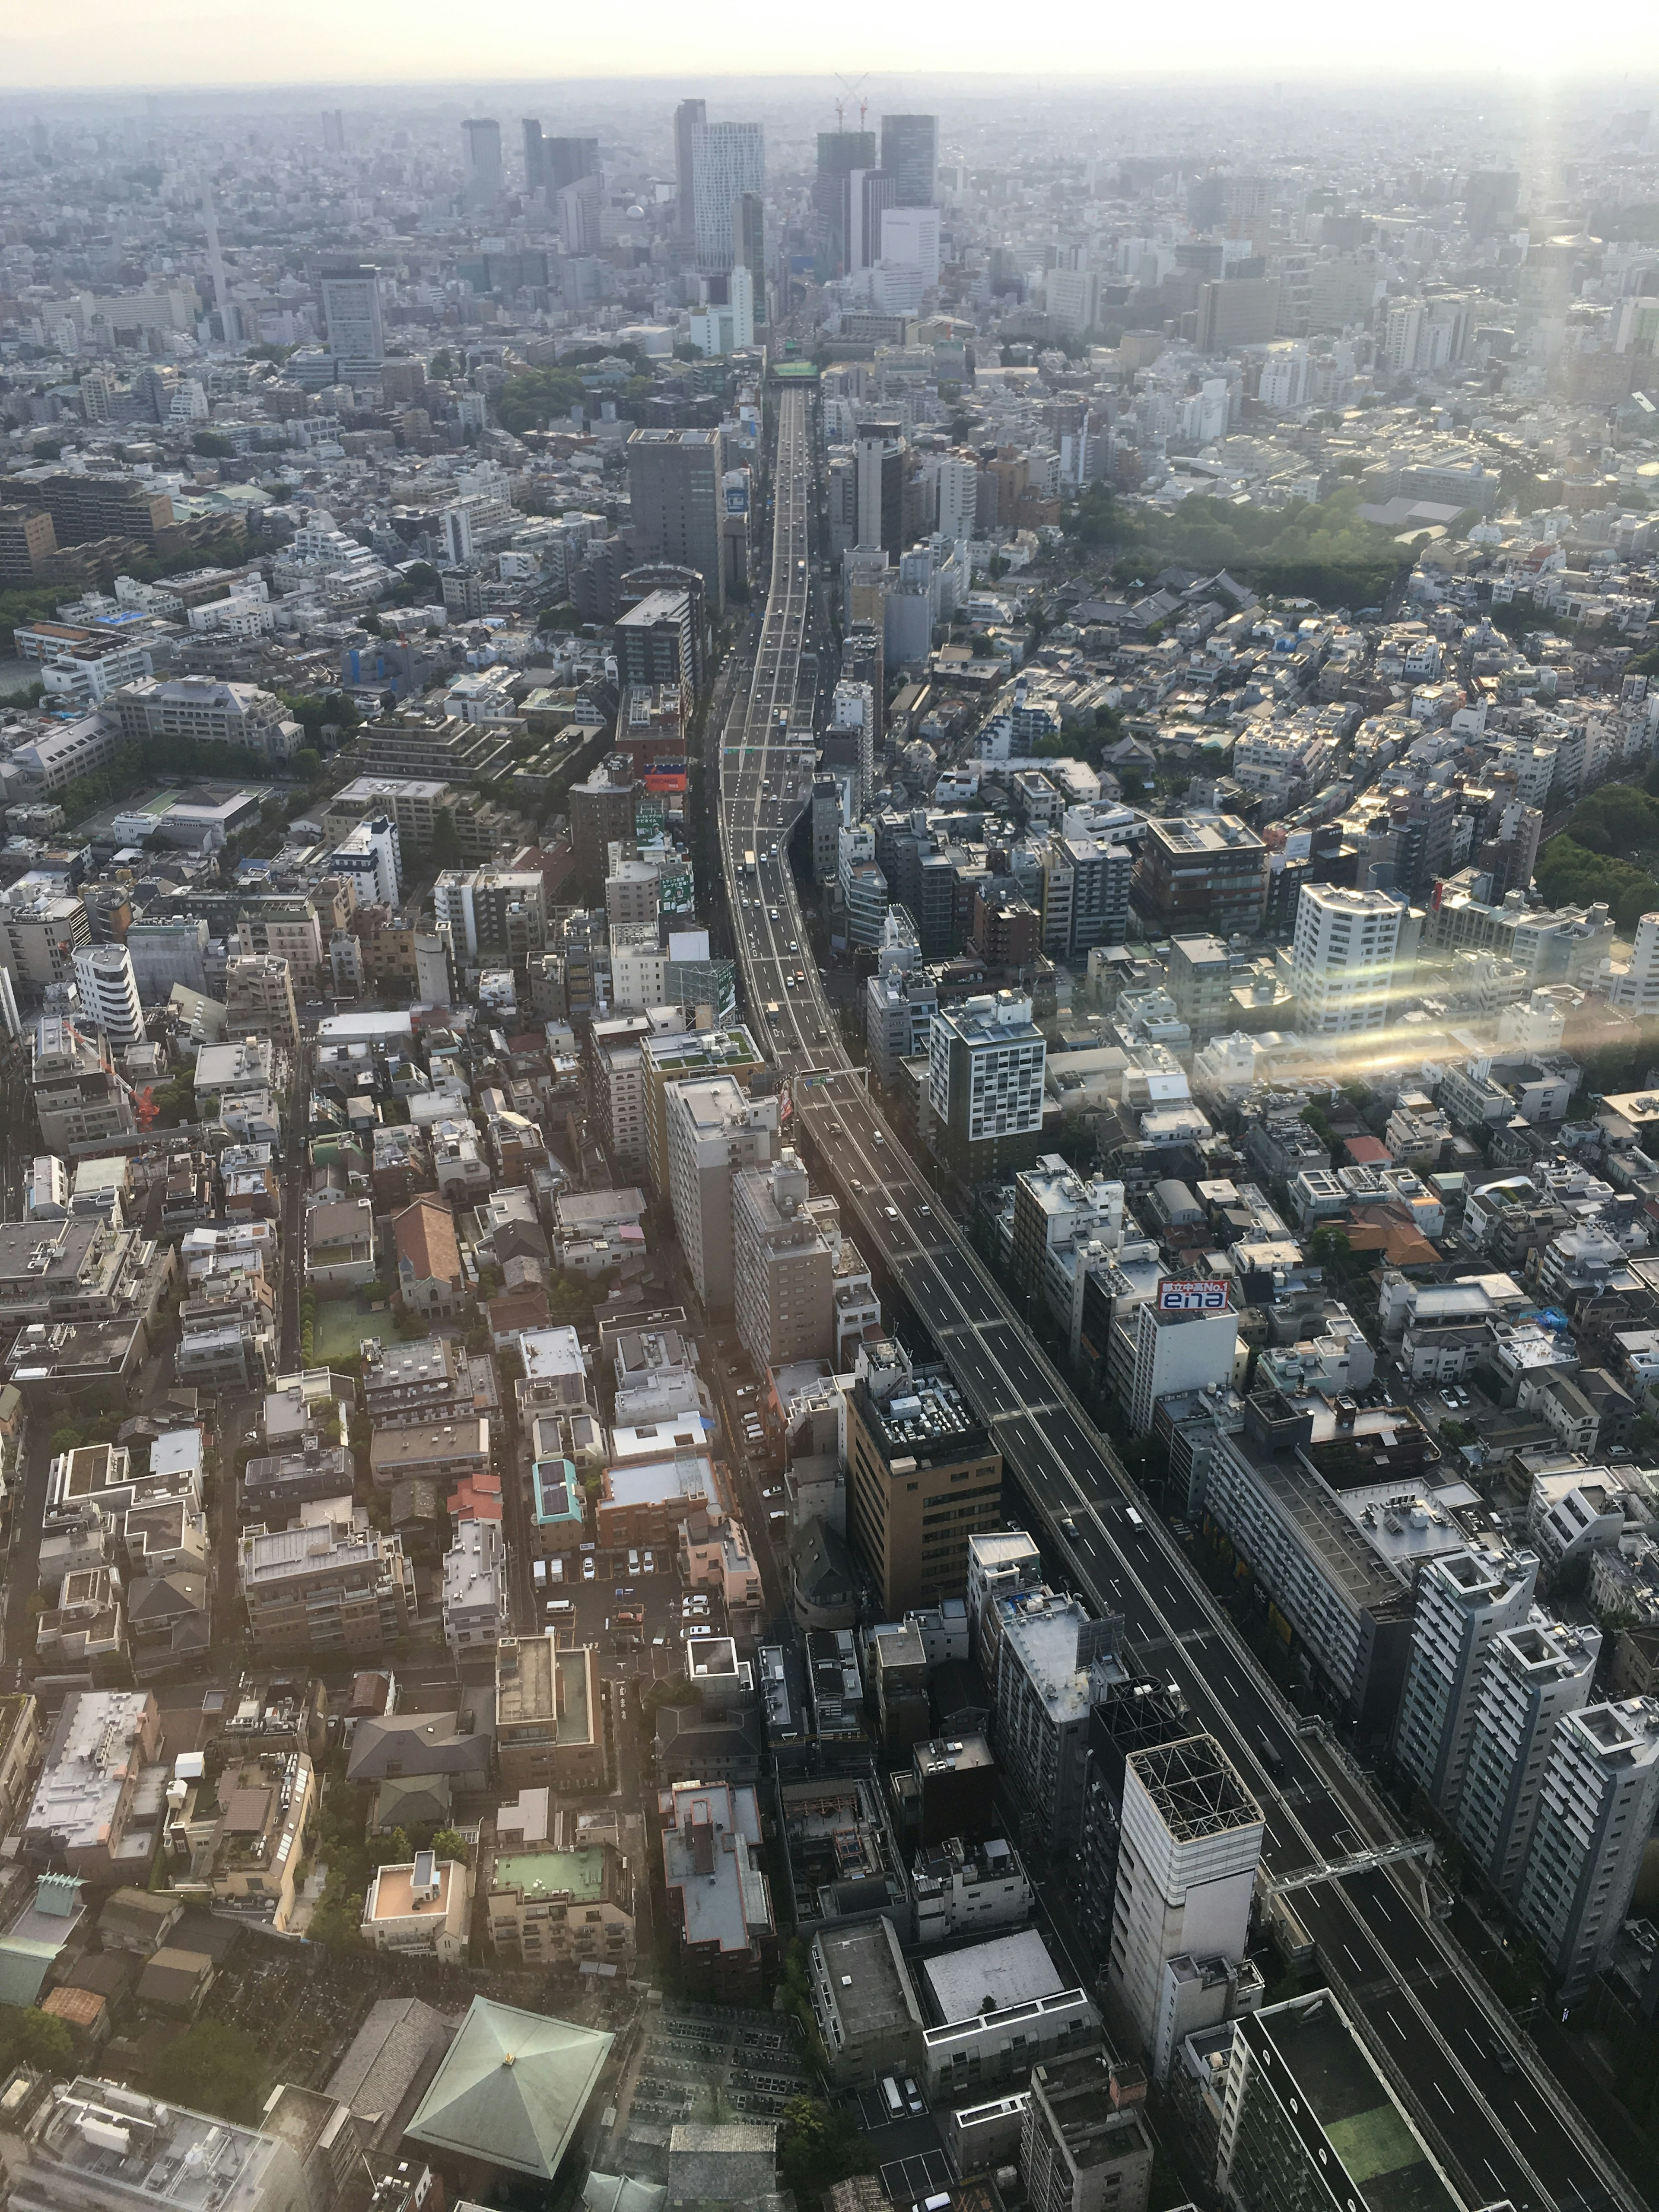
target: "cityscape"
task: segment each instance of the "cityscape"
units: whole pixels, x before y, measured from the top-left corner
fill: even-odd
[[[453,66],[454,26],[341,27],[361,82],[295,84],[287,9],[247,28],[123,21],[68,82],[69,17],[19,37],[0,114],[0,2207],[2,2212],[1659,2212],[1659,56],[1639,20],[1603,79],[1532,65],[1380,74],[1346,28],[1312,75],[1153,70],[1155,27],[1032,76],[948,72],[866,31],[820,68],[818,33],[761,26],[747,75],[653,14],[570,34],[635,76],[511,76],[516,15]]]

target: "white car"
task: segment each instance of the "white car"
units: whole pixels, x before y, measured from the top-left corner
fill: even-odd
[[[595,1559],[592,1556],[583,1559],[582,1566],[582,1579],[586,1582],[593,1582],[596,1578]]]
[[[644,1574],[654,1574],[656,1570],[653,1552],[647,1548],[642,1554],[641,1567]]]

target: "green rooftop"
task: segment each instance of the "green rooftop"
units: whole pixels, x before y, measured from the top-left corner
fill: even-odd
[[[568,1850],[514,1853],[500,1856],[495,1861],[494,1886],[520,1889],[527,1899],[568,1893],[576,1903],[599,1903],[605,1893],[605,1856],[603,1846],[594,1845]]]

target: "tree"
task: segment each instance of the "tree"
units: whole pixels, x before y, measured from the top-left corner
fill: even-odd
[[[18,2061],[46,2071],[64,2074],[73,2069],[74,2041],[66,2021],[37,2008],[0,2005],[0,2063],[9,2067]]]
[[[451,1826],[437,1830],[433,1838],[431,1847],[440,1860],[456,1860],[464,1863],[470,1863],[471,1849],[468,1838],[461,1832]]]
[[[831,2186],[852,2175],[872,2171],[877,2162],[874,2154],[847,2112],[813,2097],[793,2098],[786,2107],[779,2151],[781,2177],[802,2205],[820,2200]]]
[[[314,785],[320,776],[322,767],[321,755],[313,748],[307,746],[298,749],[293,757],[292,764],[295,776],[308,787]]]
[[[545,428],[552,418],[568,416],[583,401],[586,388],[580,376],[566,367],[526,370],[505,380],[494,404],[495,417],[503,428],[517,434],[532,428]]]
[[[222,433],[208,428],[196,430],[191,438],[191,450],[201,456],[222,459],[233,457],[236,450],[234,441]]]
[[[430,845],[430,857],[440,868],[452,868],[463,865],[465,856],[452,808],[441,806],[434,810],[433,834]]]
[[[433,378],[441,380],[449,378],[453,374],[455,364],[449,349],[444,347],[434,353],[428,364],[428,373]]]
[[[218,2115],[248,2126],[257,2122],[272,2081],[271,2071],[259,2046],[247,2032],[227,2021],[198,2020],[161,2053],[152,2071],[151,2087],[161,2100]]]

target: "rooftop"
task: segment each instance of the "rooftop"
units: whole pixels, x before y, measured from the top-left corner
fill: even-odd
[[[945,2024],[969,2019],[986,2010],[1000,2010],[1058,1993],[1069,1986],[1058,1972],[1040,1933],[1029,1929],[926,1960],[921,1971],[938,2020]]]

